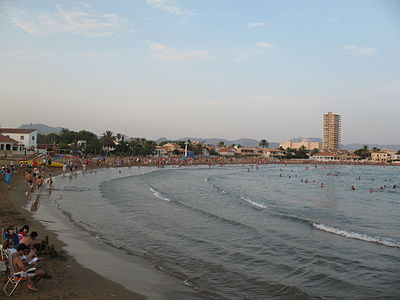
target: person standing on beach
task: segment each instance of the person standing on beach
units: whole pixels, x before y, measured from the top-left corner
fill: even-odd
[[[48,188],[51,189],[55,186],[53,186],[53,181],[52,176],[53,175],[49,174],[49,178],[48,178],[47,182],[49,186]]]
[[[26,173],[25,178],[28,188],[28,191],[26,193],[27,196],[32,192],[33,188],[33,176],[31,171],[30,170]]]
[[[6,188],[8,190],[12,189],[11,188],[12,174],[10,169],[7,169],[5,176],[5,180]]]
[[[43,176],[38,176],[36,180],[36,185],[37,191],[39,194],[43,185],[44,181],[42,177]]]

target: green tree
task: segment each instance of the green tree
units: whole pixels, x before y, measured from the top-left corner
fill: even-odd
[[[218,144],[219,147],[224,147],[225,145],[226,144],[222,141],[221,140]]]
[[[106,149],[106,152],[109,153],[115,146],[115,137],[112,131],[107,131],[102,134],[101,142],[102,146]]]
[[[354,153],[360,157],[360,158],[365,159],[371,156],[371,151],[369,150],[367,145],[364,145],[364,147],[360,149],[354,151]]]
[[[263,148],[270,146],[269,145],[268,141],[266,139],[262,139],[259,143],[259,147],[260,146]]]

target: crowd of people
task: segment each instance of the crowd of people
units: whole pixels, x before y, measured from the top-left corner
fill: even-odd
[[[10,262],[13,266],[14,273],[23,272],[20,276],[24,279],[28,279],[27,288],[33,291],[39,291],[36,286],[36,284],[41,278],[45,277],[49,278],[50,276],[42,269],[36,268],[37,263],[41,259],[38,257],[39,243],[37,243],[38,234],[35,230],[29,233],[30,229],[29,225],[25,225],[19,230],[13,225],[11,225],[2,230],[2,251],[5,257],[8,257]]]

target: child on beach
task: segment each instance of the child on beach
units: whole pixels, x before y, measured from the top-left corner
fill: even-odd
[[[51,190],[54,186],[53,185],[53,181],[52,176],[53,175],[49,174],[49,178],[47,180],[49,190],[50,188]]]
[[[10,190],[11,188],[11,184],[12,174],[10,169],[7,169],[5,176],[5,179],[6,189]]]
[[[19,246],[20,241],[15,231],[15,226],[11,225],[7,227],[4,239],[6,241],[6,245],[10,245],[11,244],[13,248],[17,248],[18,244]]]

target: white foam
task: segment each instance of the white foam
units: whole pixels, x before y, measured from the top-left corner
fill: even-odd
[[[171,202],[169,201],[172,201],[168,198],[164,196],[159,192],[155,190],[151,187],[149,187],[149,189],[153,194],[156,197],[165,201]]]
[[[257,208],[264,209],[269,207],[267,206],[266,206],[251,200],[245,197],[242,197],[241,195],[240,199],[241,199],[253,206]]]
[[[384,238],[376,236],[370,236],[370,235],[353,232],[350,231],[350,232],[322,224],[314,223],[312,223],[313,227],[320,230],[331,233],[348,238],[350,238],[364,241],[368,242],[372,242],[391,247],[396,247],[400,248],[400,242],[386,238]]]

